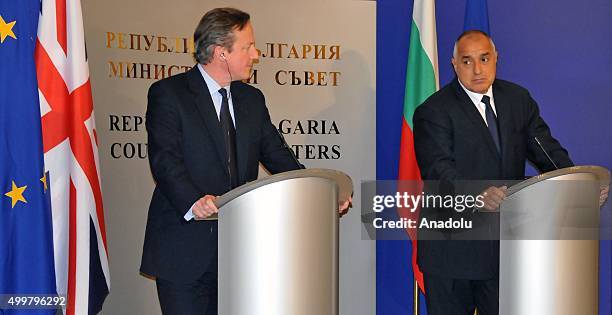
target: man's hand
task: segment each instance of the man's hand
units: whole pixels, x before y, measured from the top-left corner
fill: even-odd
[[[507,188],[506,186],[498,187],[491,186],[485,190],[480,194],[483,198],[484,206],[485,209],[491,211],[498,209],[502,201],[506,198],[506,194]]]
[[[605,203],[608,197],[610,186],[608,185],[604,186],[603,185],[600,189],[600,197],[599,202],[600,208]]]
[[[192,209],[193,215],[194,213],[195,220],[202,220],[214,214],[218,214],[218,209],[214,203],[217,197],[210,195],[206,195],[199,199],[194,205]]]
[[[352,196],[347,200],[346,200],[340,204],[339,205],[338,210],[340,217],[347,213],[349,208],[352,207]]]

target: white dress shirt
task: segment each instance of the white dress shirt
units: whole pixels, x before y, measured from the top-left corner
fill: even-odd
[[[477,109],[481,116],[485,124],[488,126],[486,119],[485,108],[486,110],[486,105],[481,101],[484,95],[489,96],[490,100],[490,104],[496,117],[497,115],[496,110],[495,103],[492,91],[492,85],[485,94],[476,93],[471,91],[464,87],[460,80],[458,80],[460,85],[466,93]]]

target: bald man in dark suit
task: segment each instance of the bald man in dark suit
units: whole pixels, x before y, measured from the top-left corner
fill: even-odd
[[[538,139],[560,169],[574,165],[568,153],[552,135],[549,128],[540,115],[538,106],[527,90],[513,83],[496,78],[497,51],[491,38],[485,33],[478,31],[469,31],[462,34],[456,42],[452,62],[457,78],[427,99],[416,111],[414,117],[414,132],[416,156],[423,179],[451,182],[458,180],[523,180],[525,172],[525,162],[529,159],[541,172],[554,171],[555,167],[549,160],[534,139]],[[477,308],[480,315],[498,314],[499,302],[498,284],[499,274],[499,240],[453,240],[453,231],[440,234],[441,240],[420,240],[418,248],[418,264],[424,275],[428,315],[472,315]],[[496,210],[505,196],[507,187],[491,185],[477,192],[483,198],[485,210]],[[602,192],[602,200],[608,197],[606,188]]]

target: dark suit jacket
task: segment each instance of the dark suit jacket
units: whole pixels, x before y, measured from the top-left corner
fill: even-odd
[[[189,71],[154,83],[149,89],[146,122],[148,137],[148,153],[151,170],[156,184],[150,205],[146,229],[141,268],[141,272],[167,280],[182,282],[193,281],[203,274],[211,261],[217,258],[217,221],[185,221],[183,217],[193,204],[204,195],[222,195],[231,188],[221,127],[212,100],[201,73],[195,67]],[[300,168],[284,145],[270,119],[262,91],[241,82],[232,82],[231,89],[235,118],[238,173],[240,185],[257,179],[259,161],[263,164],[269,172],[276,173]]]
[[[526,159],[530,161],[542,172],[553,170],[554,166],[549,161],[533,139],[537,137],[560,168],[574,165],[565,149],[553,138],[547,125],[540,116],[538,106],[526,89],[510,82],[497,79],[493,85],[493,96],[496,108],[501,142],[501,155],[497,151],[494,143],[481,115],[456,79],[430,97],[417,108],[414,117],[414,137],[417,160],[423,179],[448,181],[461,180],[524,180]],[[499,241],[463,241],[451,240],[432,241],[419,241],[418,254],[418,261],[421,271],[454,278],[473,279],[487,279],[497,276],[499,268]]]

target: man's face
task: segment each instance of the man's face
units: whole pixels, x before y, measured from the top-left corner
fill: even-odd
[[[235,40],[231,52],[226,54],[226,61],[233,80],[244,80],[249,78],[254,61],[258,59],[258,53],[255,47],[255,43],[253,29],[251,24],[249,21],[242,30],[234,30],[233,32]]]
[[[481,34],[471,34],[462,38],[457,44],[457,51],[455,56],[453,56],[452,63],[458,78],[465,88],[475,93],[485,94],[494,81],[496,74],[497,53],[494,49],[489,39],[485,36]]]

